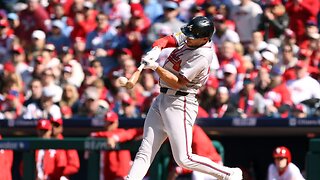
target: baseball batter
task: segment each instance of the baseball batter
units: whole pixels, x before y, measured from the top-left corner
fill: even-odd
[[[238,168],[230,168],[219,165],[207,158],[192,154],[191,144],[192,140],[192,129],[197,115],[198,107],[198,103],[195,96],[199,88],[206,83],[209,75],[209,70],[212,60],[214,51],[212,42],[210,41],[211,37],[214,32],[214,23],[206,17],[200,16],[194,18],[185,26],[181,28],[181,32],[159,39],[154,42],[153,47],[142,60],[145,65],[145,69],[151,69],[157,72],[160,78],[161,93],[154,101],[147,115],[144,126],[144,133],[142,143],[137,154],[128,176],[126,180],[142,180],[145,175],[157,152],[164,141],[168,138],[172,149],[173,156],[178,165],[184,168],[208,174],[222,180],[242,180],[242,171]],[[165,63],[161,68],[157,62],[156,63],[162,48],[176,47],[167,59]]]

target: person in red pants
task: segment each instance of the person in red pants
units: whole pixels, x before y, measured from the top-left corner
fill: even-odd
[[[80,162],[78,152],[74,149],[68,149],[70,150],[65,150],[66,153],[67,163],[62,173],[63,177],[67,179],[69,179],[70,176],[77,173],[79,171],[80,167]],[[52,118],[50,119],[52,126],[52,137],[58,139],[62,139],[64,138],[62,134],[63,132],[63,121],[61,118],[57,119]]]

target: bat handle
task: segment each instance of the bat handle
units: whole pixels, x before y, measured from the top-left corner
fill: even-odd
[[[138,71],[140,71],[141,72],[145,66],[145,64],[143,63],[138,67]]]

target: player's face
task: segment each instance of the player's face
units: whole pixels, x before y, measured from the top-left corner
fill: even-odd
[[[286,168],[288,160],[287,162],[287,158],[278,157],[274,159],[276,167],[281,170],[285,168]]]
[[[208,38],[200,38],[194,39],[187,37],[186,42],[186,44],[190,47],[198,47],[204,45],[208,40]]]

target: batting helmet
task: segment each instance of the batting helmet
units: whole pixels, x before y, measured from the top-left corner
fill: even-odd
[[[282,146],[275,148],[275,150],[273,152],[273,158],[281,157],[283,158],[287,158],[289,164],[291,161],[291,153],[289,149],[283,146]]]
[[[196,39],[198,38],[202,38],[206,37],[211,38],[211,37],[215,31],[215,29],[213,21],[206,17],[202,16],[199,16],[195,17],[186,25],[181,28],[182,33],[188,37]]]

